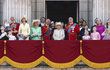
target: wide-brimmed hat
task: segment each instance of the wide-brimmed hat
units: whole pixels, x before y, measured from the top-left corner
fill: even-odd
[[[33,19],[32,26],[35,22],[39,22],[37,23],[40,24],[40,20],[38,19],[34,20]]]

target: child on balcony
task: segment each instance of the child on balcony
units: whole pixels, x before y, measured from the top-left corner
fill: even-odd
[[[82,36],[83,40],[90,40],[90,36],[88,31],[86,30],[85,30],[83,38]]]
[[[79,35],[81,40],[82,40],[84,35],[85,35],[85,31],[86,31],[90,32],[90,28],[89,30],[88,25],[85,25],[80,31]]]
[[[9,40],[16,40],[16,38],[12,33],[12,31],[10,31],[9,30],[8,35]]]
[[[101,40],[101,36],[100,35],[98,31],[97,33],[97,29],[96,26],[93,26],[91,29],[91,40]]]

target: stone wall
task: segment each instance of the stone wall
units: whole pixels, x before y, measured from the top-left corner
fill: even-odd
[[[103,24],[106,23],[107,20],[110,16],[110,7],[109,9],[110,4],[109,6],[110,0],[93,0],[93,19],[97,18],[96,17],[101,19],[103,22]]]
[[[79,18],[84,18],[88,23],[90,27],[93,25],[93,0],[79,0]]]
[[[0,0],[0,25],[2,23],[3,17],[3,0]]]
[[[93,11],[92,7],[93,3],[93,0],[56,0],[59,1],[79,1],[79,18],[83,18],[88,21],[90,26],[92,26],[93,22],[92,24],[93,20]],[[39,19],[41,17],[45,17],[46,16],[45,9],[46,11],[45,6],[45,1],[57,1],[55,0],[32,0],[32,19],[38,18]]]
[[[33,0],[31,1],[32,3],[32,19],[40,19],[41,17],[45,17],[45,0]]]
[[[88,21],[90,27],[95,24],[94,21],[95,18],[101,18],[103,22],[103,25],[105,23],[110,16],[110,10],[109,6],[110,0],[79,0],[79,13],[79,18],[83,18]],[[39,18],[44,17],[46,16],[45,1],[57,1],[55,0],[31,0],[31,15],[30,15],[32,20],[35,19]],[[3,18],[3,4],[5,0],[0,0],[0,24],[2,22]],[[78,0],[56,0],[59,1],[78,1]]]

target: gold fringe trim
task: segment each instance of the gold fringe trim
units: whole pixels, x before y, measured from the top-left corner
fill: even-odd
[[[45,57],[43,57],[43,61],[50,66],[54,68],[70,68],[74,66],[78,63],[79,63],[81,59],[80,55],[79,57],[72,61],[67,63],[56,63],[51,61]]]
[[[33,62],[29,63],[20,63],[16,62],[5,56],[4,57],[5,61],[14,67],[19,68],[32,68],[38,65],[42,62],[43,58],[44,57],[41,57],[37,60]]]
[[[8,41],[4,40],[4,54],[8,53],[6,52],[7,44],[6,46],[7,42]]]
[[[81,39],[80,42],[80,53],[82,56],[83,52],[82,48],[83,44],[82,46],[83,41]]]
[[[81,54],[79,57],[72,61],[67,63],[56,63],[51,61],[45,57],[43,56],[41,57],[37,60],[33,62],[29,63],[20,63],[16,62],[5,56],[0,59],[0,64],[4,63],[2,62],[7,62],[8,63],[14,67],[19,68],[32,68],[38,65],[43,61],[50,66],[54,68],[68,68],[73,67],[82,60],[82,61],[90,67],[95,68],[109,68],[110,66],[110,62],[106,63],[97,63],[90,61],[83,56]]]
[[[42,54],[44,55],[45,54],[45,50],[44,47],[45,41],[42,41]]]
[[[5,61],[5,57],[2,57],[0,60],[0,64],[3,64]]]
[[[45,54],[45,50],[43,46],[42,51],[43,56]]]
[[[95,68],[110,68],[110,62],[106,63],[97,63],[90,61],[83,56],[81,54],[81,60],[90,67]]]
[[[6,54],[6,50],[4,50],[4,54]]]

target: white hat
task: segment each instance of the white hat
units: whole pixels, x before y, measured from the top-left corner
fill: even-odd
[[[60,22],[56,22],[56,25],[62,25],[62,23]]]
[[[40,20],[38,18],[37,20],[33,20],[32,24],[35,24],[33,23],[38,22],[38,24],[40,24]]]

